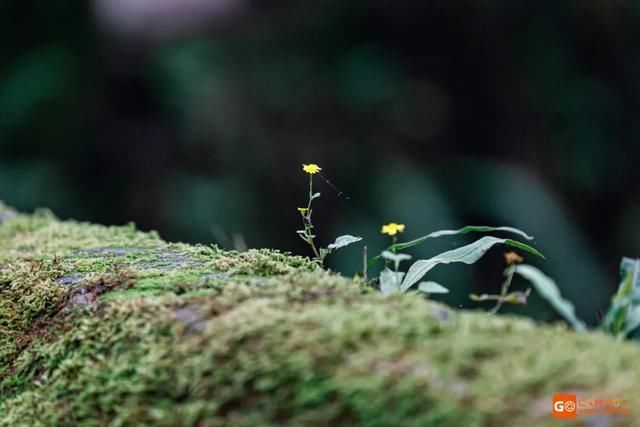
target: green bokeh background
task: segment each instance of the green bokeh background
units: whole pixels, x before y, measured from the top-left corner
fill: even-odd
[[[563,293],[576,304],[580,315],[594,324],[616,287],[619,258],[640,254],[640,187],[636,172],[640,153],[640,2],[596,0],[495,2],[488,0],[387,2],[380,0],[238,2],[232,13],[217,12],[170,30],[166,18],[125,33],[104,20],[91,2],[8,0],[0,4],[0,198],[24,211],[46,205],[60,216],[105,223],[136,222],[142,229],[157,229],[166,239],[229,245],[234,235],[253,247],[269,246],[299,253],[308,253],[295,234],[299,219],[296,207],[305,203],[306,179],[300,163],[317,162],[344,197],[318,179],[323,196],[316,207],[316,223],[322,243],[344,232],[364,236],[371,253],[384,247],[379,225],[390,220],[407,223],[406,239],[465,224],[512,225],[531,233],[549,261],[536,263],[560,283]],[[498,250],[473,268],[441,267],[431,276],[452,288],[448,303],[470,307],[468,292],[495,292],[500,286],[503,261]],[[328,260],[331,267],[348,275],[360,268],[361,248],[350,248]],[[432,255],[468,241],[453,237],[415,249],[415,257]],[[556,315],[535,296],[528,306],[513,309],[541,319],[553,319]]]

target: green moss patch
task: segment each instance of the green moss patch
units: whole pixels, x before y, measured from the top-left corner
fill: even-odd
[[[596,333],[577,334],[559,325],[539,325],[525,319],[454,310],[413,295],[386,297],[320,268],[310,260],[269,250],[227,253],[214,247],[167,244],[153,234],[142,233],[131,227],[108,227],[60,221],[48,214],[35,216],[17,215],[0,224],[0,331],[0,426],[33,425],[87,426],[279,426],[283,425],[440,426],[555,425],[550,415],[551,393],[572,390],[594,397],[621,397],[629,400],[631,408],[640,404],[640,347]],[[611,425],[640,425],[636,417],[606,419]]]

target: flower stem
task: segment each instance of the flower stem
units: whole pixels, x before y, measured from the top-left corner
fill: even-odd
[[[396,245],[398,241],[398,239],[396,235],[392,236],[392,247]],[[397,273],[399,270],[399,261],[395,261],[394,263],[395,265],[395,272]],[[392,250],[393,253],[397,253],[396,249],[394,247]]]
[[[314,242],[314,238],[312,234],[313,225],[311,219],[312,214],[313,190],[313,175],[309,173],[309,198],[306,213],[306,215],[303,215],[303,222],[305,230],[305,236],[304,240],[308,243],[312,250],[314,254],[315,258],[322,261],[320,254],[316,247]]]
[[[502,306],[507,295],[513,279],[515,273],[516,267],[515,265],[510,265],[507,270],[507,277],[505,281],[502,286],[500,297],[497,302],[496,306],[489,312],[492,314],[496,314]]]
[[[309,221],[311,217],[311,207],[313,199],[313,175],[311,174],[309,174],[309,194],[308,209]]]

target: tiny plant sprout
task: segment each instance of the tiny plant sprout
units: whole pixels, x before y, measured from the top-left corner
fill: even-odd
[[[397,243],[398,234],[403,233],[405,229],[405,225],[392,222],[382,226],[380,232],[387,235],[391,236],[392,240],[390,248],[382,252],[380,256],[385,260],[385,267],[379,278],[381,292],[386,295],[401,293],[401,286],[405,273],[398,270],[402,261],[407,261],[412,259],[411,255],[400,253],[394,247]],[[389,268],[390,262],[393,266],[393,270]]]
[[[381,227],[381,233],[391,236],[392,240],[392,244],[389,250],[385,251],[388,255],[386,257],[383,252],[382,256],[388,261],[390,260],[388,252],[394,254],[396,253],[395,245],[397,244],[398,234],[403,233],[405,229],[405,225],[392,222]],[[395,271],[398,271],[399,262],[395,261]]]
[[[404,232],[405,228],[405,224],[400,224],[393,222],[387,224],[382,226],[381,233],[391,236],[392,240],[392,247],[390,251],[395,253],[397,251],[393,246],[397,243],[398,235]]]
[[[408,293],[413,288],[427,296],[448,293],[449,289],[435,282],[422,280],[434,267],[451,264],[474,264],[495,246],[503,245],[545,259],[537,249],[519,240],[486,235],[471,243],[439,254],[433,257],[415,261],[406,272],[400,269],[401,262],[413,260],[411,256],[403,251],[435,238],[465,235],[472,233],[506,233],[531,241],[533,237],[515,227],[468,226],[455,230],[439,230],[406,242],[398,242],[399,236],[407,229],[403,223],[389,222],[380,228],[381,233],[391,238],[390,245],[369,261],[366,245],[363,249],[363,268],[362,275],[365,284],[369,284],[368,270],[382,259],[385,264],[378,278],[379,288],[384,295]],[[506,304],[526,304],[532,288],[521,291],[509,291],[516,275],[528,280],[539,295],[545,299],[578,331],[586,330],[586,325],[575,314],[575,309],[569,301],[563,298],[555,282],[535,267],[523,264],[524,257],[512,250],[504,253],[506,268],[504,272],[505,277],[500,294],[469,295],[471,300],[480,302],[495,301],[495,306],[489,312],[495,314]],[[640,336],[640,305],[633,306],[628,295],[632,290],[640,289],[640,260],[623,259],[624,281],[603,323],[603,328],[619,337],[625,337],[633,333]],[[313,191],[314,175],[318,175],[333,189],[342,194],[334,185],[321,174],[322,168],[314,163],[301,165],[303,172],[309,175],[308,201],[305,206],[297,208],[303,223],[303,229],[296,232],[310,247],[316,261],[323,262],[326,256],[333,251],[361,241],[360,237],[344,234],[325,247],[317,247],[312,220],[313,202],[322,195]]]
[[[487,295],[489,294],[477,295],[474,294],[470,295],[470,299],[477,302],[488,301],[496,301],[496,304],[490,313],[494,314],[498,312],[504,303],[515,304],[526,304],[530,292],[530,288],[523,292],[515,292],[509,293],[516,269],[517,264],[521,264],[525,259],[514,251],[504,253],[505,262],[507,266],[504,273],[506,278],[502,285],[500,295]]]
[[[367,246],[363,250],[363,268],[362,275],[365,285],[369,283],[368,270],[380,260],[384,260],[384,267],[378,278],[380,292],[389,295],[409,292],[414,286],[425,295],[444,294],[450,292],[447,288],[435,282],[422,279],[432,270],[439,265],[458,264],[470,265],[477,262],[494,246],[502,245],[523,251],[543,259],[545,258],[537,249],[519,240],[492,236],[485,236],[471,243],[439,254],[433,257],[415,261],[406,272],[400,269],[401,262],[413,260],[411,256],[403,251],[435,238],[464,235],[472,233],[488,233],[493,232],[508,233],[527,240],[534,240],[531,236],[520,230],[512,227],[468,226],[455,230],[439,230],[406,242],[398,242],[399,236],[405,232],[405,224],[390,222],[381,226],[380,232],[391,238],[390,245],[371,260],[367,259]],[[550,295],[548,299],[556,306],[562,308],[564,313],[568,313],[565,317],[570,318],[571,307],[560,298],[552,297],[557,293],[545,291],[552,288],[541,274],[529,274],[534,267],[519,265],[524,261],[523,257],[514,251],[504,253],[506,266],[504,281],[499,295],[469,295],[473,301],[496,301],[496,305],[490,312],[497,313],[504,303],[525,304],[530,293],[529,289],[523,292],[509,292],[515,274],[529,278],[536,290],[544,296]],[[314,201],[320,197],[321,193],[314,193],[314,175],[319,175],[329,186],[337,191],[339,195],[343,194],[320,173],[323,169],[317,163],[302,164],[302,171],[309,176],[308,187],[308,199],[305,206],[297,208],[304,227],[296,232],[310,247],[316,261],[322,263],[327,255],[333,251],[363,240],[359,237],[348,235],[340,236],[332,243],[324,247],[317,246],[312,219]]]
[[[417,260],[410,267],[406,273],[399,270],[399,263],[409,259],[407,255],[400,252],[423,243],[431,239],[449,236],[463,235],[476,232],[484,233],[489,232],[503,232],[515,234],[528,240],[534,239],[520,230],[510,227],[469,226],[456,230],[439,230],[407,242],[398,243],[397,235],[405,230],[404,224],[390,223],[382,227],[381,232],[392,237],[392,244],[378,256],[373,258],[368,264],[369,268],[382,258],[385,260],[385,267],[379,279],[381,291],[386,294],[405,293],[417,284],[418,290],[428,295],[440,293],[445,293],[446,288],[433,282],[425,282],[420,280],[437,266],[457,263],[470,265],[478,261],[493,247],[497,245],[504,245],[522,250],[543,258],[542,254],[534,248],[522,242],[510,239],[491,236],[485,236],[472,243],[440,254],[428,259]],[[500,302],[495,311],[505,302],[524,302],[529,293],[521,293],[507,294],[511,281],[508,277],[503,287],[503,296],[472,296],[472,299],[482,298],[482,300],[492,299]],[[521,261],[521,257],[514,253],[509,253],[505,259],[510,266],[514,266]],[[512,276],[516,272],[514,268],[508,268],[507,272]],[[389,268],[389,263],[393,263],[393,270]]]
[[[333,251],[363,240],[360,237],[345,235],[339,237],[325,248],[322,247],[318,248],[316,244],[316,236],[314,233],[314,226],[312,222],[312,218],[313,210],[312,206],[314,200],[318,199],[321,195],[320,193],[314,193],[313,186],[314,175],[319,174],[322,169],[320,166],[314,163],[302,165],[302,171],[309,175],[308,200],[305,207],[298,207],[297,209],[301,216],[303,227],[301,230],[297,230],[297,234],[309,245],[313,253],[315,260],[323,262],[326,256]]]

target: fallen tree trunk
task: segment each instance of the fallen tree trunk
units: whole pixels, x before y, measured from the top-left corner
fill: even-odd
[[[294,425],[440,426],[552,425],[551,394],[565,392],[592,398],[626,398],[632,411],[640,401],[640,347],[597,333],[577,334],[560,325],[540,325],[526,319],[454,310],[410,294],[387,297],[360,288],[357,283],[323,270],[309,260],[269,250],[226,252],[213,247],[166,243],[154,234],[138,232],[133,226],[111,227],[59,221],[49,214],[23,215],[0,208],[0,426],[36,425],[193,426],[243,425],[267,426]],[[600,416],[601,425],[640,425],[640,419],[632,416]],[[578,423],[594,419],[585,415],[577,418]]]

